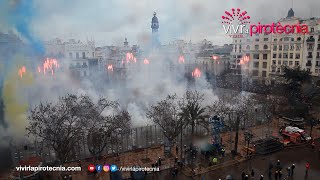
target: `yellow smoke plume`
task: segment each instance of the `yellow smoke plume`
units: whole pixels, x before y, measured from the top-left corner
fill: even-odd
[[[28,72],[28,67],[26,67],[26,71],[21,78],[18,72],[20,68],[26,65],[26,63],[21,55],[18,55],[13,58],[13,64],[11,71],[9,72],[4,80],[3,93],[3,98],[5,109],[4,108],[5,114],[5,119],[9,126],[9,132],[16,136],[21,136],[22,138],[25,134],[25,128],[28,123],[26,119],[27,115],[28,106],[27,99],[27,88],[33,83],[33,79],[30,69]]]

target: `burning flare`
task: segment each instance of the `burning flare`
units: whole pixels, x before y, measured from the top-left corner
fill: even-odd
[[[217,60],[218,58],[218,56],[213,55],[212,58],[213,60]]]
[[[130,63],[128,62],[133,61],[135,64],[137,61],[136,57],[134,57],[133,53],[127,53],[126,56],[126,63]]]
[[[113,65],[108,65],[107,68],[108,71],[113,71]]]
[[[192,77],[196,77],[197,78],[201,77],[201,72],[198,68],[194,68],[196,69],[192,72]]]
[[[240,63],[238,64],[242,64],[241,65],[246,63],[249,62],[250,59],[249,56],[244,56],[240,59]]]
[[[52,58],[46,58],[46,59],[43,64],[41,69],[41,66],[38,66],[38,71],[39,73],[43,72],[44,76],[47,72],[51,73],[52,77],[54,74],[55,70],[59,68],[60,66],[57,60]]]
[[[20,77],[21,79],[23,75],[25,72],[26,74],[26,68],[27,67],[23,66],[18,70],[18,73]]]
[[[185,61],[184,56],[180,55],[179,58],[179,63],[181,64],[185,63]]]
[[[148,59],[144,59],[144,64],[147,64],[145,65],[149,64],[149,60]]]

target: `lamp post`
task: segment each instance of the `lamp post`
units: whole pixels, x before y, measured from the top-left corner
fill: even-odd
[[[246,155],[248,159],[249,155],[249,148],[250,142],[253,137],[253,134],[249,132],[245,132],[245,134],[244,132],[245,140],[247,143],[247,155]]]

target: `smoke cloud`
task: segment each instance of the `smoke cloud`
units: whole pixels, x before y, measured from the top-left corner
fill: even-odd
[[[0,5],[2,13],[1,24],[5,24],[7,28],[11,29],[12,28],[18,32],[21,36],[23,38],[27,41],[36,53],[43,54],[44,52],[44,48],[42,44],[40,39],[36,38],[36,36],[30,30],[33,17],[34,17],[36,11],[33,5],[33,0],[4,0],[0,2]]]

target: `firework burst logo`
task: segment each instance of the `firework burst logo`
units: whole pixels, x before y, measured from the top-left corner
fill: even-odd
[[[237,21],[237,24],[249,24],[250,22],[250,16],[247,15],[247,11],[243,11],[241,12],[240,8],[235,9],[233,8],[232,7],[232,12],[225,11],[225,15],[223,17],[222,15],[223,22],[222,20],[222,24],[231,24],[235,21]]]
[[[222,24],[226,34],[229,34],[230,37],[238,38],[242,38],[243,37],[243,33],[248,33],[249,31],[246,27],[247,24],[250,24],[250,17],[251,16],[247,15],[247,11],[241,11],[240,8],[232,8],[230,12],[229,11],[225,11],[225,13],[222,17]]]

